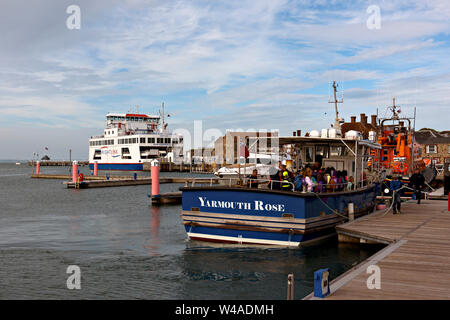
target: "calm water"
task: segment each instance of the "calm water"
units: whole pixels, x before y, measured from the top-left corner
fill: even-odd
[[[300,249],[248,248],[236,246],[211,246],[205,243],[188,241],[180,219],[180,206],[152,207],[147,196],[151,186],[137,186],[80,190],[66,189],[61,180],[44,180],[30,179],[31,168],[25,165],[19,166],[0,162],[0,299],[282,299],[286,299],[287,274],[295,273],[295,296],[298,300],[313,291],[313,271],[329,266],[332,279],[377,251],[380,247],[352,245],[338,245],[335,239],[319,245]],[[81,269],[81,290],[68,290],[66,286],[67,277],[66,270],[69,265],[78,265]],[[42,173],[67,173],[69,168],[41,167]],[[161,192],[176,191],[180,185],[161,184]],[[167,176],[183,175],[180,173],[161,173]],[[82,167],[81,172],[88,173],[88,169]]]

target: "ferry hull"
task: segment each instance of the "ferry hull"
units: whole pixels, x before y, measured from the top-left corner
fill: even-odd
[[[189,239],[196,240],[229,243],[292,246],[297,246],[321,239],[334,234],[336,225],[346,221],[348,203],[354,203],[356,217],[367,213],[374,209],[376,194],[376,186],[370,186],[359,191],[321,194],[319,198],[313,194],[307,194],[278,191],[221,187],[201,188],[183,188],[182,220]],[[332,211],[337,210],[338,214]]]
[[[98,169],[101,170],[110,170],[129,171],[142,171],[143,169],[143,163],[98,163]],[[89,162],[89,166],[90,170],[94,170],[94,164]]]

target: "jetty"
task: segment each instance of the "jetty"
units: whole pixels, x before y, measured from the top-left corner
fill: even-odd
[[[53,179],[68,180],[63,182],[68,188],[88,188],[111,187],[142,185],[149,185],[152,183],[152,179],[147,176],[138,176],[135,178],[128,176],[109,176],[109,180],[105,175],[99,176],[85,175],[83,179],[85,181],[77,182],[72,182],[72,175],[54,174],[31,174],[30,177],[36,179]],[[209,184],[211,185],[219,183],[217,178],[197,178],[175,177],[159,177],[159,183],[192,183],[194,182],[200,184]]]
[[[330,295],[323,299],[349,300],[356,299],[366,299],[370,300],[379,299],[388,300],[409,299],[450,299],[450,216],[447,201],[431,200],[423,200],[419,206],[415,200],[402,204],[401,214],[393,215],[391,211],[381,210],[347,223],[337,226],[336,231],[341,242],[367,243],[380,243],[388,245],[371,257],[330,282]],[[371,265],[379,266],[381,289],[369,289],[368,278],[372,275],[366,270]],[[303,299],[319,299],[310,294]]]

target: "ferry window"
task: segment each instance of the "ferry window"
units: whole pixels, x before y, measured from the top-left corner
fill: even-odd
[[[148,138],[148,143],[155,143],[155,138]]]
[[[175,138],[173,140],[172,138],[172,143],[175,144],[179,141]]]
[[[145,141],[146,139],[141,137],[140,139],[140,143],[145,143]]]
[[[165,138],[165,143],[170,143],[170,138]]]
[[[132,143],[137,143],[137,138],[133,138],[132,141],[133,139]]]
[[[157,143],[163,143],[163,138],[157,138]]]

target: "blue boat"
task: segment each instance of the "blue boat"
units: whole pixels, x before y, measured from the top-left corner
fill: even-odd
[[[182,188],[182,220],[189,238],[195,240],[232,243],[292,246],[298,246],[310,241],[322,239],[333,234],[336,225],[346,221],[348,213],[348,204],[353,202],[355,218],[372,211],[375,205],[376,193],[376,184],[354,191],[318,194],[222,186],[204,187],[188,187]]]
[[[348,171],[351,176],[355,178],[353,188],[328,188],[328,192],[308,191],[304,190],[294,191],[294,187],[287,190],[273,190],[268,183],[261,183],[259,188],[247,187],[248,177],[241,177],[242,181],[226,182],[218,186],[187,186],[182,188],[182,221],[189,239],[205,241],[244,244],[297,246],[326,238],[334,234],[336,225],[349,221],[349,204],[353,203],[352,215],[357,218],[374,210],[375,202],[379,187],[377,165],[370,156],[371,149],[377,149],[381,147],[372,141],[364,141],[357,138],[341,138],[301,137],[278,137],[280,145],[290,145],[293,156],[289,162],[291,171],[296,172],[296,167],[312,164],[320,160],[324,167],[333,167]]]

